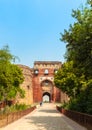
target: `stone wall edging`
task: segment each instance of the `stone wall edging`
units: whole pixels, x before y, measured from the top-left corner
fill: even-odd
[[[70,110],[67,110],[62,108],[58,106],[56,106],[57,110],[61,113],[75,121],[81,125],[87,128],[87,130],[92,130],[92,115],[87,114],[74,111]]]
[[[5,116],[4,115],[0,116],[0,128],[5,126],[15,121],[28,114],[37,108],[35,107],[37,106],[34,106],[30,108],[25,110],[12,113],[8,114]]]

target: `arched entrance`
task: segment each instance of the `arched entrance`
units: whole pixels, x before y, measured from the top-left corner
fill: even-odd
[[[44,94],[43,92],[43,97],[42,101],[45,102],[51,102],[51,94],[47,92],[45,92]]]
[[[53,83],[49,80],[45,79],[47,80],[45,80],[41,82],[42,94],[42,98],[43,102],[51,102],[52,99],[53,101],[52,97],[53,93]]]

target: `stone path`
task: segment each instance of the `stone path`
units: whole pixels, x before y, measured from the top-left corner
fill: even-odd
[[[79,125],[75,122],[66,117],[58,112],[56,109],[56,108],[55,104],[50,104],[46,103],[48,104],[42,104],[44,105],[40,107],[40,106],[34,111],[26,116],[25,116],[22,118],[18,120],[11,124],[7,125],[7,126],[0,129],[1,130],[85,130],[87,129]]]

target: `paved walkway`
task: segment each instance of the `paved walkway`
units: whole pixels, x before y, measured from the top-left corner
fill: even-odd
[[[79,125],[75,122],[73,121],[61,114],[56,110],[56,106],[54,104],[50,104],[46,103],[48,104],[42,104],[44,105],[40,107],[40,106],[34,111],[26,116],[25,116],[22,118],[18,120],[13,123],[10,124],[5,127],[1,128],[0,130],[86,130],[85,128]]]

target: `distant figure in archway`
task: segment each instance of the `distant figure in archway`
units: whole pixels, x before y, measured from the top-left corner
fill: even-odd
[[[42,100],[40,103],[40,106],[42,106],[43,102],[42,104]]]

